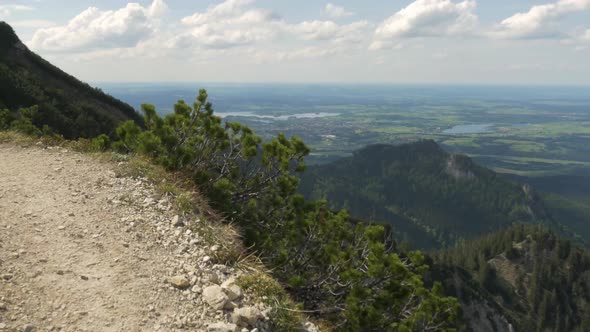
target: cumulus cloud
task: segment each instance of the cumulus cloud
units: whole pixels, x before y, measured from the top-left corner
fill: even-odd
[[[0,18],[6,17],[10,16],[13,12],[22,11],[27,11],[34,10],[34,8],[30,6],[21,5],[15,4],[7,4],[5,5],[0,5]]]
[[[321,21],[316,20],[312,21],[305,21],[295,25],[290,26],[289,28],[295,35],[304,40],[329,40],[337,43],[344,42],[361,42],[364,38],[364,31],[370,24],[366,21],[359,21],[344,25],[339,25],[332,21]]]
[[[166,11],[167,6],[163,0],[154,0],[150,6],[144,7],[137,3],[129,3],[124,7],[117,10],[104,11],[94,7],[90,7],[69,21],[66,25],[40,29],[35,32],[29,44],[32,48],[41,50],[58,52],[67,51],[88,51],[100,48],[106,49],[110,48],[133,47],[143,40],[149,38],[157,29],[158,18]]]
[[[280,37],[289,38],[296,38],[309,41],[352,42],[359,40],[360,31],[369,25],[365,20],[345,25],[340,25],[332,21],[306,21],[298,23],[288,23],[275,13],[264,9],[252,8],[253,0],[227,0],[219,4],[210,7],[204,12],[199,12],[182,19],[182,24],[188,28],[188,32],[177,37],[177,45],[186,47],[197,46],[208,48],[227,48],[264,43],[276,40]]]
[[[196,13],[182,19],[181,23],[190,30],[176,39],[179,46],[184,46],[197,45],[209,48],[226,48],[271,40],[279,34],[280,17],[272,12],[262,9],[251,9],[246,6],[254,2],[251,0],[227,0],[217,5],[209,7],[207,11],[200,13]]]
[[[417,0],[394,14],[379,25],[375,31],[373,42],[370,47],[372,49],[379,49],[386,48],[394,44],[395,39],[416,37],[449,36],[465,35],[473,33],[478,23],[478,17],[474,12],[476,8],[476,4],[475,0],[468,0],[456,3],[450,0]]]
[[[327,3],[324,9],[325,16],[326,15],[331,18],[335,19],[347,17],[354,15],[354,13],[346,11],[344,7],[338,6],[334,4],[330,3]]]
[[[507,18],[501,22],[491,31],[490,35],[499,38],[540,38],[559,37],[563,34],[558,30],[559,19],[571,13],[590,9],[590,0],[560,0],[554,3],[532,6],[528,12],[518,13]]]

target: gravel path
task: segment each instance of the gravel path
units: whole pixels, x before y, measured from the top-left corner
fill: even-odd
[[[227,266],[211,265],[208,255],[212,249],[200,247],[200,237],[183,228],[174,227],[170,222],[174,217],[170,202],[165,198],[161,199],[146,181],[115,177],[114,165],[97,161],[92,157],[58,148],[29,147],[23,148],[8,144],[0,144],[0,331],[170,331],[184,329],[206,332],[208,326],[215,322],[222,330],[251,331],[230,323],[232,311],[212,309],[201,297],[204,288],[236,276],[236,272]],[[185,285],[179,289],[172,286],[169,277],[178,276]]]

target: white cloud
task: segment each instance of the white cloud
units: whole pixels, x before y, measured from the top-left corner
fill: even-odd
[[[148,13],[150,17],[159,17],[163,15],[167,12],[168,8],[167,4],[162,0],[154,0],[150,6],[149,11]]]
[[[322,21],[316,20],[297,23],[288,23],[272,12],[264,9],[250,7],[254,0],[227,0],[217,5],[209,7],[205,12],[196,13],[181,20],[182,24],[189,28],[189,31],[176,38],[177,45],[181,47],[226,48],[258,44],[283,39],[295,38],[310,41],[326,41],[335,43],[348,42],[355,42],[362,39],[361,33],[369,24],[365,21],[360,21],[345,25],[340,25],[332,21]]]
[[[473,34],[478,24],[478,17],[474,12],[476,8],[476,4],[475,0],[468,0],[456,3],[450,0],[416,0],[387,19],[379,25],[375,31],[373,42],[369,49],[378,49],[387,48],[396,44],[392,41],[401,38],[440,36],[452,36]]]
[[[6,17],[8,17],[12,15],[12,13],[19,11],[29,11],[34,10],[34,8],[30,6],[14,4],[8,4],[6,5],[0,5],[0,19]]]
[[[166,10],[166,5],[163,0],[154,0],[149,7],[144,7],[136,3],[129,3],[123,8],[116,10],[103,11],[95,7],[90,7],[69,21],[67,25],[40,29],[36,31],[29,44],[33,49],[58,52],[67,51],[78,51],[83,52],[103,48],[103,49],[125,47],[134,47],[140,42],[152,36],[157,29],[158,19]]]
[[[538,38],[559,37],[563,35],[558,29],[559,19],[571,13],[590,9],[590,0],[561,0],[554,3],[532,6],[528,12],[516,14],[503,20],[491,31],[490,36],[498,38]]]
[[[370,24],[366,21],[359,21],[344,25],[339,25],[332,21],[305,21],[295,25],[290,26],[290,30],[298,37],[305,40],[326,40],[338,43],[341,42],[360,42],[365,38],[364,31]]]
[[[245,7],[254,2],[251,0],[227,0],[215,6],[211,6],[204,13],[196,13],[181,20],[182,24],[190,28],[189,32],[182,35],[177,38],[177,42],[179,46],[187,46],[196,45],[207,48],[226,48],[271,40],[277,36],[279,32],[278,27],[281,23],[277,15],[269,11],[261,9],[250,9]]]
[[[344,7],[338,6],[334,4],[330,3],[327,3],[324,9],[324,13],[329,17],[335,19],[347,17],[354,15],[354,13],[346,11]]]

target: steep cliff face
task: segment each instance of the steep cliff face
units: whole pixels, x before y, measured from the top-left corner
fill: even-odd
[[[546,219],[550,217],[540,196],[537,192],[532,186],[528,184],[523,184],[522,189],[526,196],[527,200],[527,204],[529,212],[534,219],[538,220],[542,219]]]
[[[466,241],[453,248],[437,254],[436,262],[441,265],[443,270],[450,271],[442,278],[447,290],[461,301],[463,315],[467,325],[475,331],[510,331],[510,324],[518,331],[588,331],[590,327],[590,317],[587,312],[590,307],[590,294],[587,290],[590,279],[590,255],[585,248],[575,246],[569,241],[558,236],[544,227],[528,225],[516,225],[506,230],[491,234],[475,240]]]
[[[123,121],[132,120],[141,123],[141,118],[131,106],[116,99],[62,71],[31,51],[23,44],[10,26],[4,22],[0,22],[0,108],[6,108],[15,113],[21,108],[39,106],[33,117],[33,123],[39,127],[46,125],[67,138],[88,137],[96,136],[102,133],[112,133],[118,124]]]
[[[489,302],[481,301],[474,301],[469,303],[461,302],[463,314],[466,321],[466,325],[469,330],[475,332],[514,332],[514,326],[508,321],[504,315],[493,307]]]
[[[511,318],[494,299],[492,295],[480,286],[471,276],[468,272],[460,268],[449,266],[433,266],[433,278],[443,283],[446,291],[451,295],[457,298],[461,306],[461,313],[463,324],[468,331],[477,332],[511,332],[515,329]]]
[[[465,156],[457,155],[451,155],[448,159],[447,163],[446,172],[451,176],[456,179],[461,180],[472,180],[476,179],[474,172],[465,165],[465,161],[468,160]]]

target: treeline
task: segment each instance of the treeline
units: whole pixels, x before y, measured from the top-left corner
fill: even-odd
[[[309,199],[326,199],[334,209],[346,208],[355,217],[391,224],[398,237],[420,247],[431,248],[452,245],[461,238],[468,238],[501,229],[517,221],[530,222],[542,222],[546,216],[534,193],[527,195],[521,186],[502,179],[493,172],[475,164],[467,157],[447,154],[434,141],[427,140],[398,146],[386,145],[373,145],[355,152],[353,156],[329,164],[311,167],[302,177],[301,193]],[[431,238],[430,243],[421,240]]]
[[[590,331],[590,253],[585,249],[575,246],[568,240],[560,238],[542,226],[517,225],[503,231],[489,235],[479,239],[459,243],[455,248],[439,252],[435,256],[435,263],[451,268],[459,267],[468,271],[479,284],[492,295],[497,302],[505,309],[507,315],[515,318],[516,331]]]
[[[425,286],[422,276],[428,269],[423,255],[418,252],[400,254],[383,226],[373,226],[351,221],[346,211],[332,212],[324,201],[306,201],[297,191],[299,180],[295,174],[305,171],[304,158],[310,151],[297,137],[287,138],[283,134],[265,143],[248,128],[238,123],[225,123],[214,114],[212,105],[207,102],[207,93],[203,89],[192,106],[180,100],[174,107],[174,113],[161,118],[152,105],[142,105],[146,129],[129,120],[116,129],[117,140],[111,142],[105,134],[91,141],[96,148],[113,149],[122,153],[137,153],[145,155],[170,170],[183,172],[191,177],[217,210],[242,229],[246,244],[261,257],[277,278],[283,282],[296,300],[302,303],[306,312],[330,321],[337,331],[451,331],[457,324],[459,309],[456,299],[444,296],[441,285],[436,283],[430,287]]]

